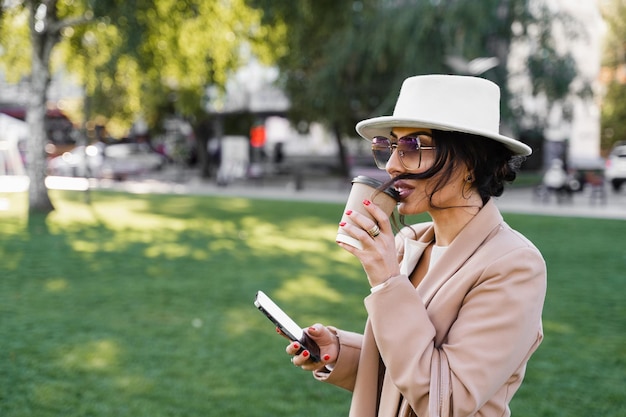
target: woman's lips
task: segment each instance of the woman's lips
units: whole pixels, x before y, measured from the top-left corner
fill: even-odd
[[[407,196],[413,192],[414,188],[414,187],[405,182],[401,181],[399,181],[394,184],[394,188],[398,191],[400,198],[400,200],[404,200]]]

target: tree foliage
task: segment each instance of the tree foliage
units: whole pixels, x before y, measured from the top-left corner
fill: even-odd
[[[2,15],[0,15],[0,68],[4,69],[6,79],[11,82],[18,82],[26,74],[30,72],[30,67],[31,57],[23,52],[29,50],[30,44],[29,40],[28,11],[24,8],[12,7],[14,8],[0,8]]]
[[[615,142],[626,140],[626,41],[626,0],[612,0],[605,3],[603,14],[608,27],[604,48],[602,64],[606,91],[602,101],[601,114],[601,147],[606,150],[610,149]]]
[[[523,42],[531,46],[523,75],[529,79],[533,94],[545,96],[553,103],[573,93],[580,93],[585,89],[575,90],[572,83],[578,74],[571,53],[555,42],[552,31],[557,22],[567,36],[579,36],[581,28],[565,13],[552,11],[546,1],[514,0],[485,0],[480,2],[465,0],[417,1],[366,0],[349,2],[319,1],[308,0],[276,3],[270,0],[248,0],[254,5],[263,9],[265,22],[283,22],[288,28],[287,53],[279,59],[284,85],[292,101],[292,119],[321,120],[338,127],[344,135],[353,135],[354,122],[367,117],[391,113],[402,81],[408,76],[431,73],[455,73],[460,71],[449,66],[450,57],[465,62],[482,57],[496,57],[500,65],[476,75],[493,80],[502,87],[503,117],[508,125],[515,129],[517,120],[524,120],[522,103],[512,99],[508,84],[511,74],[508,62],[514,42]]]
[[[46,166],[44,148],[46,141],[43,125],[51,67],[70,71],[84,88],[86,97],[83,122],[100,115],[109,120],[108,128],[120,133],[128,129],[133,121],[141,116],[152,126],[156,126],[164,113],[180,115],[195,123],[206,115],[201,102],[207,86],[223,87],[230,72],[242,64],[247,52],[256,54],[260,59],[270,60],[276,50],[267,47],[266,39],[275,46],[283,32],[279,25],[272,31],[260,24],[260,12],[248,7],[243,0],[214,1],[192,0],[98,0],[3,1],[0,7],[0,33],[2,40],[0,62],[13,81],[28,77],[31,88],[27,119],[32,132],[28,148],[29,175],[31,179],[30,208],[43,212],[53,210],[44,183]]]
[[[93,113],[104,115],[113,120],[117,126],[125,127],[141,114],[151,126],[156,126],[164,110],[192,118],[203,116],[202,100],[206,87],[212,85],[223,87],[230,72],[242,64],[245,48],[249,47],[267,58],[268,51],[258,47],[259,39],[269,35],[267,29],[259,25],[260,13],[249,8],[240,0],[218,1],[186,0],[139,1],[131,2],[114,0],[95,3],[95,24],[80,28],[68,35],[63,60],[75,74],[79,74],[85,85]]]
[[[95,2],[75,0],[49,2],[58,20],[88,16],[88,21],[80,25],[65,25],[59,33],[59,43],[53,58],[53,68],[65,68],[83,85],[90,104],[88,117],[100,114],[113,121],[114,129],[119,132],[127,128],[140,113],[155,124],[163,107],[189,117],[202,115],[202,98],[208,85],[223,87],[229,74],[244,62],[248,50],[262,60],[271,61],[276,50],[267,46],[279,44],[283,33],[278,26],[271,29],[260,24],[260,12],[246,6],[243,0],[215,1],[189,0],[138,0],[134,1],[102,0]],[[30,47],[28,39],[28,10],[23,3],[8,2],[4,7],[0,31],[4,53],[0,60],[13,82],[30,74],[30,57],[21,52]],[[35,9],[45,2],[32,2]]]

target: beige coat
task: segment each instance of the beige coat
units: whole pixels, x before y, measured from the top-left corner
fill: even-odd
[[[334,329],[341,343],[339,358],[332,372],[314,372],[316,378],[353,391],[350,413],[351,417],[440,416],[478,416],[501,417],[510,415],[508,404],[522,382],[528,360],[543,338],[541,318],[546,288],[546,268],[541,254],[529,241],[506,224],[491,200],[462,231],[415,289],[407,277],[415,266],[424,248],[434,237],[432,223],[414,225],[419,235],[417,241],[399,234],[396,239],[401,261],[401,275],[391,278],[383,288],[365,298],[365,306],[369,316],[363,335]]]

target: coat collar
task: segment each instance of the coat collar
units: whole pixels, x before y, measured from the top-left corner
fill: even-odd
[[[504,221],[492,198],[490,199],[478,213],[460,232],[442,256],[428,272],[418,287],[419,292],[427,305],[437,291],[466,261],[482,244],[492,232],[496,228]],[[405,238],[404,255],[401,264],[401,273],[408,275],[412,272],[427,246],[434,240],[434,227],[431,223],[416,239]]]

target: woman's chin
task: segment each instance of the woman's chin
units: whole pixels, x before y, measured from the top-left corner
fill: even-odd
[[[415,199],[402,199],[397,206],[398,214],[407,216],[412,215],[420,214],[428,211],[429,208],[428,199],[425,197],[421,199],[416,201]]]

